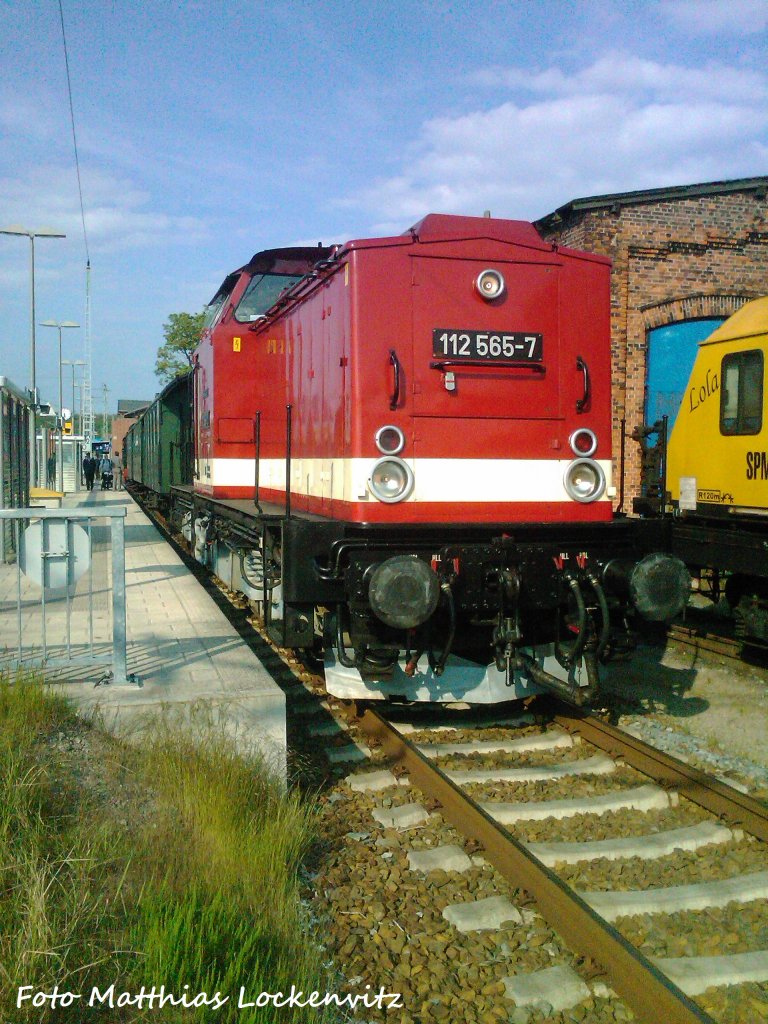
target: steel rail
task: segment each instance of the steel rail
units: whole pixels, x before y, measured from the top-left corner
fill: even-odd
[[[387,755],[408,771],[412,781],[427,797],[439,800],[441,814],[464,835],[482,844],[484,856],[512,886],[525,890],[536,902],[542,914],[571,948],[606,972],[611,985],[644,1024],[695,1024],[714,1024],[713,1020],[610,924],[602,919],[572,890],[484,811],[378,713],[368,709],[357,723],[369,737],[379,742]]]
[[[556,711],[554,720],[571,734],[578,734],[586,741],[615,757],[620,757],[629,765],[651,778],[664,787],[675,790],[688,799],[728,822],[732,826],[740,828],[763,841],[768,841],[768,809],[764,804],[666,753],[655,748],[586,712],[555,701]]]

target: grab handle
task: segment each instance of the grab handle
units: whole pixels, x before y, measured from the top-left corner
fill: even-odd
[[[579,354],[576,361],[576,369],[582,371],[583,375],[583,397],[576,400],[576,408],[577,412],[581,413],[588,407],[591,396],[591,388],[589,370],[586,361]]]
[[[401,391],[401,365],[394,349],[390,349],[389,354],[389,359],[394,371],[394,377],[393,392],[390,401],[390,410],[396,410],[399,404]]]

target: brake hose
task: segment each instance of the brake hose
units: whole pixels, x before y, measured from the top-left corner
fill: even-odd
[[[555,643],[555,656],[563,668],[569,669],[575,664],[582,653],[587,641],[587,632],[586,625],[587,619],[586,608],[579,584],[575,577],[568,575],[566,579],[575,599],[578,617],[577,626],[578,634],[571,651],[565,651],[559,639]]]
[[[589,582],[596,596],[600,609],[602,620],[599,642],[596,651],[597,658],[601,659],[608,645],[610,637],[610,616],[607,602],[604,591],[598,579],[593,573],[588,576]]]
[[[449,628],[447,640],[439,658],[435,659],[432,649],[430,648],[428,652],[429,663],[434,675],[439,676],[443,673],[454,642],[456,627],[456,616],[454,600],[450,584],[444,581],[441,585],[441,590],[447,601],[449,614]]]

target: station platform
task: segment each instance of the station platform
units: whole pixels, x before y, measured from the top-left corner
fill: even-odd
[[[120,504],[126,506],[125,535],[127,669],[137,677],[137,685],[94,685],[93,672],[52,671],[50,680],[86,712],[95,714],[98,722],[109,730],[126,737],[148,725],[159,714],[211,721],[231,734],[242,748],[257,748],[280,777],[286,779],[286,731],[285,694],[211,597],[127,492],[95,489],[66,495],[62,508],[95,507]],[[73,640],[83,645],[88,617],[72,618]],[[108,559],[104,557],[103,572],[109,573]]]

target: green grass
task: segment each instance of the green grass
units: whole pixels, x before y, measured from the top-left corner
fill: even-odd
[[[131,747],[118,748],[102,765],[106,787],[85,786],[49,737],[76,729],[73,710],[33,676],[0,678],[0,1015],[20,1024],[42,1021],[236,1021],[246,1024],[332,1019],[320,1011],[267,1008],[237,1009],[240,987],[252,1000],[260,991],[327,990],[317,950],[307,936],[300,917],[297,871],[313,835],[313,812],[296,794],[286,794],[255,753],[239,754],[226,734],[200,714],[187,723],[165,719]],[[222,1008],[187,1009],[87,1006],[93,985],[103,992],[114,983],[116,993],[163,987],[177,996],[220,993],[230,999]],[[14,1005],[20,985],[84,994],[69,1007]],[[117,810],[109,795],[120,779],[128,781],[129,799]]]

